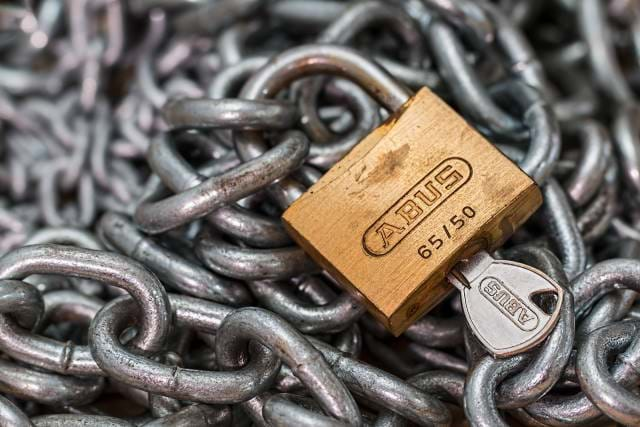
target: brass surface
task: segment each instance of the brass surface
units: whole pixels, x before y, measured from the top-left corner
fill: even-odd
[[[458,261],[481,249],[493,250],[501,245],[541,204],[542,196],[534,182],[443,101],[426,88],[421,90],[395,115],[356,146],[283,214],[284,223],[293,238],[325,269],[348,290],[359,296],[374,316],[397,336],[414,321],[439,302],[454,288],[445,281],[445,276]]]

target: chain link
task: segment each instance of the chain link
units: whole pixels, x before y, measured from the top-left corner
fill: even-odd
[[[171,426],[175,425],[342,426],[458,425],[464,417],[472,426],[640,424],[640,308],[635,302],[640,283],[640,3],[633,0],[361,0],[195,0],[13,0],[0,3],[0,369],[0,426]],[[543,187],[544,207],[494,256],[520,261],[542,270],[568,290],[556,328],[536,350],[499,361],[488,356],[466,327],[458,295],[451,296],[396,339],[370,316],[356,298],[345,292],[290,239],[280,221],[280,213],[422,86],[430,87]]]

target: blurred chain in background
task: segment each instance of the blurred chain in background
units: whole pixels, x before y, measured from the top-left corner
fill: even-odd
[[[640,424],[640,306],[635,303],[640,281],[640,4],[637,0],[405,0],[383,1],[287,0],[16,0],[0,2],[0,255],[0,425],[22,426],[93,425],[117,426],[222,425],[319,426],[447,426],[465,419],[473,426]],[[490,358],[466,328],[457,293],[395,339],[293,243],[280,224],[280,213],[422,85],[432,89],[525,170],[544,190],[544,208],[495,255],[527,263],[544,271],[569,291],[556,329],[538,349],[507,359]]]

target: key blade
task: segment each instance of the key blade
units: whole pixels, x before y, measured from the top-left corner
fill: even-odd
[[[472,280],[469,287],[462,290],[462,303],[468,323],[473,333],[494,357],[506,357],[526,351],[540,344],[552,330],[558,320],[563,298],[564,290],[544,273],[526,265],[509,261],[493,260],[491,264]],[[547,314],[533,302],[532,298],[535,294],[554,292],[558,298],[553,313]]]
[[[447,276],[448,282],[455,286],[461,293],[464,288],[470,287],[470,283],[481,274],[495,261],[493,257],[485,251],[481,251],[469,258],[458,262],[452,271],[451,270]]]

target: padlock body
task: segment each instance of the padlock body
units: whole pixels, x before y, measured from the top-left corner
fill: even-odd
[[[424,87],[398,112],[356,146],[283,214],[284,223],[293,238],[326,270],[348,290],[359,296],[374,316],[396,335],[402,333],[409,325],[439,302],[454,288],[445,281],[445,276],[458,261],[481,249],[493,250],[502,244],[542,203],[541,191],[530,178],[474,129],[441,99]]]

